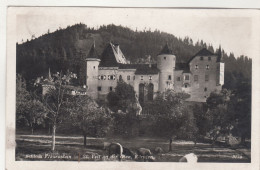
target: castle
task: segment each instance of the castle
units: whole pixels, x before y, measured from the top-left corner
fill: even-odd
[[[119,80],[122,80],[133,86],[136,93],[139,99],[140,103],[153,100],[159,92],[163,92],[168,89],[172,89],[177,92],[185,92],[191,95],[188,101],[205,102],[210,93],[214,91],[220,91],[224,82],[224,64],[222,60],[220,48],[218,55],[213,53],[204,48],[192,57],[190,59],[187,63],[180,63],[176,62],[176,57],[166,44],[157,57],[157,64],[129,64],[127,61],[118,44],[109,43],[100,57],[95,49],[95,43],[91,48],[86,58],[86,78],[87,94],[92,96],[95,99],[100,99],[105,98],[108,93],[114,90]]]

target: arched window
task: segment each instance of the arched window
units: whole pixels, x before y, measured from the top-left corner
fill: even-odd
[[[147,98],[148,96],[148,101],[152,101],[153,99],[154,90],[154,86],[151,82],[148,86],[148,94]]]
[[[145,85],[141,83],[140,85],[139,83],[139,102],[142,103],[144,102],[144,91]]]

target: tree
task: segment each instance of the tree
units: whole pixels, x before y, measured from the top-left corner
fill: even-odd
[[[49,114],[45,116],[51,121],[52,125],[52,151],[56,150],[55,149],[55,139],[57,126],[65,119],[65,117],[69,115],[69,107],[68,100],[67,100],[69,96],[66,93],[66,87],[65,85],[68,80],[69,77],[72,77],[69,75],[64,75],[61,73],[55,75],[56,79],[53,86],[49,89],[48,93],[44,96],[44,104],[48,113]]]
[[[24,79],[23,79],[21,75],[17,75],[16,82],[16,120],[17,124],[25,125],[26,126],[30,127],[31,131],[31,134],[33,134],[35,125],[39,125],[43,124],[46,116],[46,113],[42,102],[34,95],[29,93],[26,89],[26,83]]]
[[[209,127],[208,131],[213,140],[213,145],[217,139],[220,135],[223,135],[230,134],[231,130],[232,130],[234,121],[233,122],[232,117],[233,111],[229,109],[229,104],[231,95],[231,91],[229,91],[225,89],[222,90],[222,91],[218,93],[216,92],[212,92],[206,102],[207,102],[208,110],[206,114],[207,120],[209,124],[208,129]]]
[[[133,87],[125,82],[120,80],[120,82],[119,80],[115,89],[115,92],[110,92],[107,97],[108,101],[108,106],[109,106],[111,110],[116,111],[121,110],[125,112],[126,112],[128,108],[128,110],[131,110],[131,106],[136,102],[135,96],[135,92]]]
[[[93,99],[88,96],[75,96],[70,99],[70,117],[68,117],[72,120],[72,124],[76,127],[81,130],[84,137],[84,147],[86,147],[86,143],[87,143],[86,139],[87,135],[96,136],[102,137],[106,135],[106,134],[110,128],[111,122],[112,121],[110,113],[108,109],[104,108],[99,108],[97,104]]]
[[[234,128],[232,131],[232,133],[241,137],[241,144],[245,144],[245,139],[251,137],[251,83],[243,82],[238,87],[231,99],[230,109],[234,110],[233,119],[235,122]]]

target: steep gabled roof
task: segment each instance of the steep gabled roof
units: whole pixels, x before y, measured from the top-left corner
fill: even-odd
[[[119,63],[125,64],[127,63],[125,58],[121,50],[120,50],[119,46],[116,46],[111,43],[109,43],[103,52],[101,56],[101,61],[99,66],[102,67],[117,67]]]
[[[192,57],[190,59],[188,62],[188,63],[193,60],[196,56],[210,56],[215,55],[215,54],[205,48],[202,49],[198,52]]]
[[[98,60],[99,56],[95,48],[95,44],[93,44],[86,58],[97,58]]]
[[[172,51],[171,49],[170,51],[168,44],[166,44],[162,50],[159,54],[159,55],[164,54],[173,54]]]

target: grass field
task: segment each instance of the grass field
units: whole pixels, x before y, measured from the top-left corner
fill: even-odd
[[[205,143],[197,143],[195,147],[193,141],[178,141],[180,140],[173,141],[171,153],[168,151],[169,145],[168,140],[156,138],[140,138],[142,137],[128,139],[116,138],[117,139],[97,138],[87,138],[87,147],[83,148],[83,137],[79,136],[70,137],[66,136],[56,136],[56,151],[51,153],[51,136],[39,135],[16,135],[16,161],[29,160],[33,160],[52,161],[56,160],[63,161],[116,161],[117,159],[107,157],[108,153],[104,148],[104,142],[118,142],[124,146],[134,151],[139,148],[148,148],[153,152],[156,147],[161,147],[164,151],[160,154],[153,154],[155,161],[162,162],[177,162],[184,155],[192,152],[196,154],[198,158],[198,162],[251,162],[251,153],[250,149],[242,148],[233,149],[228,147],[220,146],[216,146],[212,147],[211,144]],[[130,159],[123,159],[123,161],[134,161]]]

